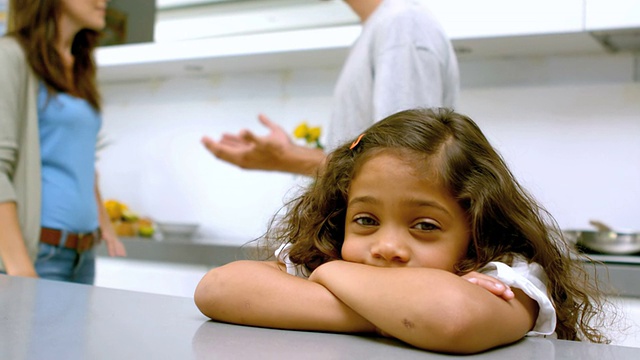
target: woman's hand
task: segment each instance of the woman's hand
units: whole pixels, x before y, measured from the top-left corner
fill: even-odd
[[[487,290],[497,296],[501,297],[505,300],[508,301],[516,297],[510,287],[506,285],[502,282],[490,276],[474,271],[461,276],[462,278]]]
[[[101,231],[101,240],[104,240],[108,251],[108,254],[113,257],[122,257],[126,256],[126,250],[123,243],[120,241],[112,224],[100,193],[98,183],[99,177],[96,170],[95,177],[95,186],[94,188],[97,206],[98,206],[98,220]]]
[[[109,256],[116,257],[126,257],[126,250],[124,245],[119,239],[111,227],[111,231],[107,230],[102,232],[102,238],[105,242]]]

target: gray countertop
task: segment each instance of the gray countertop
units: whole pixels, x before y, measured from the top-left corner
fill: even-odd
[[[352,335],[266,329],[232,325],[210,321],[199,312],[190,298],[174,297],[45,280],[0,275],[0,359],[63,359],[67,360],[84,359],[312,359],[436,359],[452,357],[420,350],[391,339]],[[465,358],[474,359],[520,360],[533,359],[640,359],[640,349],[636,348],[537,338],[526,338],[516,344]]]
[[[232,261],[249,258],[252,247],[250,244],[245,247],[231,243],[217,243],[201,239],[196,241],[174,240],[159,241],[145,238],[129,238],[125,237],[121,239],[127,251],[127,258],[138,260],[146,260],[150,261],[195,264],[213,267],[220,266]],[[101,244],[96,251],[97,256],[108,256],[105,245]]]
[[[215,242],[205,239],[197,239],[193,241],[161,241],[139,238],[121,238],[128,252],[128,259],[203,265],[211,268],[223,265],[232,261],[250,258],[255,251],[254,243],[249,243],[245,246],[237,245],[240,241]],[[628,256],[594,255],[590,255],[593,260],[603,264],[595,263],[595,268],[585,261],[585,266],[588,271],[595,272],[603,283],[608,287],[606,290],[609,294],[619,296],[640,297],[640,255]],[[107,256],[105,245],[100,245],[97,250],[97,256]]]

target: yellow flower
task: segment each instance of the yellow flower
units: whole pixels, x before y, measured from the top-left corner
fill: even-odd
[[[319,149],[323,149],[323,147],[319,140],[321,133],[321,127],[314,127],[310,128],[306,121],[301,123],[295,128],[293,132],[293,136],[297,139],[304,139],[308,146],[312,146]]]
[[[321,134],[321,128],[319,127],[312,127],[314,128],[309,128],[307,134],[306,139],[308,144],[316,142],[319,138]]]
[[[306,122],[301,122],[295,129],[293,133],[294,137],[298,139],[301,139],[306,138],[309,130],[308,126]]]

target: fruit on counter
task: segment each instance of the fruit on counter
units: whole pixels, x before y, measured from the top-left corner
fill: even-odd
[[[138,215],[131,211],[127,209],[123,209],[121,215],[123,221],[128,222],[134,222],[138,221],[139,218]]]
[[[107,200],[104,205],[109,216],[112,221],[118,220],[122,218],[123,211],[124,211],[128,210],[128,206],[125,204],[115,200]]]
[[[148,238],[152,237],[155,231],[153,227],[139,227],[138,230],[138,235],[142,237],[148,237]]]
[[[138,227],[138,235],[142,237],[152,237],[155,232],[155,229],[151,220],[147,218],[142,218],[137,221]]]
[[[130,223],[119,221],[113,223],[113,226],[118,236],[127,237],[132,237],[136,236],[137,232],[137,227],[135,223]]]
[[[154,222],[148,217],[141,217],[136,213],[130,210],[127,205],[119,201],[110,199],[112,200],[106,200],[104,204],[115,231],[118,236],[129,237],[141,236],[142,237],[152,237],[155,232]]]

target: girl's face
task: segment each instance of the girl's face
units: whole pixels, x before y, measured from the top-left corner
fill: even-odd
[[[453,272],[455,264],[465,256],[469,243],[469,227],[464,211],[446,189],[441,186],[438,181],[419,174],[415,168],[397,155],[387,152],[383,152],[369,159],[360,169],[352,181],[349,191],[345,227],[345,238],[341,253],[344,260],[359,263],[384,267],[423,267],[440,269]]]
[[[62,9],[61,14],[62,18],[68,21],[75,26],[78,30],[87,29],[98,31],[102,30],[106,26],[105,18],[108,0],[61,0],[61,5]]]

